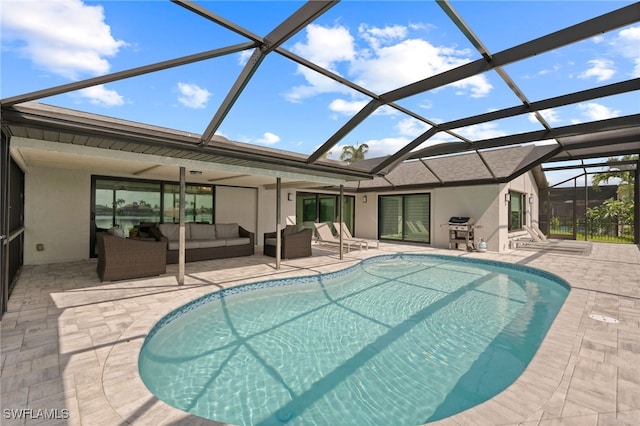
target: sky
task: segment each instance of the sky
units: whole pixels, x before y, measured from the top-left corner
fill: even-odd
[[[244,38],[168,1],[0,0],[1,74],[0,97],[4,98],[248,41]],[[383,93],[481,58],[479,54],[434,1],[342,1],[289,40],[282,47],[376,93]],[[275,52],[267,55],[216,133],[233,140],[306,154],[311,154],[368,102],[368,98],[293,62]],[[246,51],[43,99],[39,102],[200,134],[203,133],[252,53]],[[531,102],[640,76],[640,22],[503,67]],[[613,1],[451,1],[452,6],[492,54],[633,3]],[[451,85],[417,95],[396,102],[437,123],[522,104],[494,70]],[[430,127],[393,109],[382,107],[332,149],[330,158],[337,158],[343,145],[368,144],[368,158],[391,154]],[[197,1],[199,5],[261,37],[266,35],[304,3],[296,1]],[[562,107],[541,113],[553,127],[639,113],[640,101],[637,92]],[[472,141],[543,128],[531,116],[521,116],[455,130]],[[546,175],[552,184],[580,173],[571,171]],[[453,140],[450,136],[439,132],[429,143]]]

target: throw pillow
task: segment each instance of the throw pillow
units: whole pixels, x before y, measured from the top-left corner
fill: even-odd
[[[215,224],[216,238],[220,239],[224,239],[239,238],[239,225],[236,223],[232,223],[228,224]]]
[[[112,226],[114,227],[109,228],[107,232],[111,235],[122,238],[126,238],[125,237],[124,231],[117,226]]]

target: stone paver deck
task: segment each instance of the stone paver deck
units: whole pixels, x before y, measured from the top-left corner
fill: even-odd
[[[278,277],[312,274],[342,269],[365,257],[393,252],[418,252],[462,255],[523,264],[552,272],[567,280],[572,287],[569,296],[533,360],[519,379],[503,392],[485,403],[437,423],[443,425],[640,425],[640,249],[633,245],[595,244],[590,255],[520,250],[507,253],[471,253],[381,243],[379,249],[348,253],[341,262],[337,254],[315,248],[313,257],[282,262],[281,271],[274,270],[274,259],[259,254],[249,257],[186,264],[186,285],[178,286],[175,279],[176,265],[169,266],[166,275],[153,278],[101,283],[95,272],[95,262],[89,261],[24,267],[1,322],[0,379],[1,425],[35,424],[108,426],[131,424],[139,425],[216,424],[189,415],[160,402],[146,389],[137,372],[137,356],[147,332],[165,314],[191,300],[220,288]],[[590,314],[606,315],[620,320],[616,325],[590,319]]]

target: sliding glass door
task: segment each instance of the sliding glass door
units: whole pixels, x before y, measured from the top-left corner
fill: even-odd
[[[102,231],[117,226],[127,234],[132,227],[144,222],[159,223],[179,223],[179,185],[173,182],[154,181],[93,176],[92,183],[91,244],[91,256],[96,257],[96,231]],[[188,184],[186,188],[186,222],[199,222],[214,223],[214,187],[210,185],[202,185]]]
[[[380,239],[430,243],[430,194],[411,194],[407,195],[391,195],[379,197],[379,220],[378,224]]]
[[[339,195],[331,194],[305,193],[298,192],[296,199],[296,222],[306,225],[305,227],[313,229],[315,223],[326,223],[331,224],[339,221]],[[343,218],[346,226],[353,234],[354,228],[355,196],[344,196],[343,211]]]

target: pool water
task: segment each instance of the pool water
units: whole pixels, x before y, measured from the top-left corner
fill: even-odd
[[[428,255],[399,255],[370,258],[345,271],[300,279],[276,280],[218,292],[195,301],[165,317],[148,335],[139,357],[139,371],[144,383],[158,398],[175,407],[198,416],[239,425],[416,425],[444,418],[486,401],[509,386],[526,368],[569,292],[568,286],[556,277],[535,269],[492,262]]]

